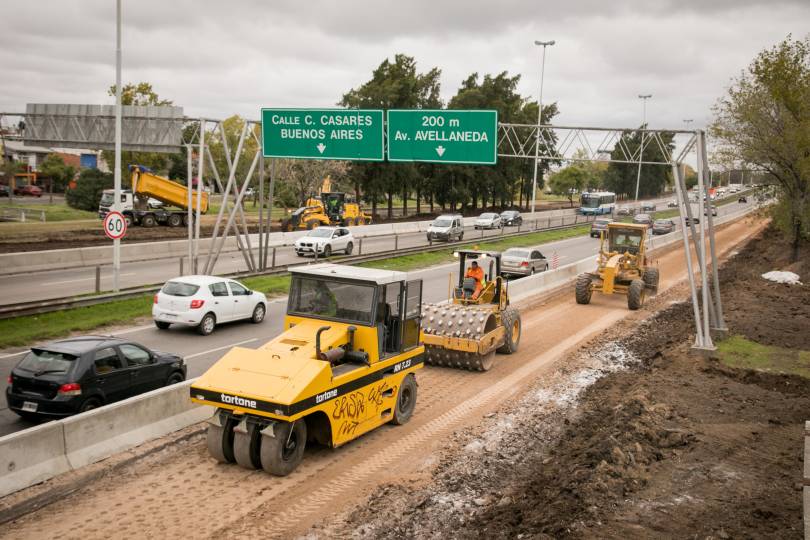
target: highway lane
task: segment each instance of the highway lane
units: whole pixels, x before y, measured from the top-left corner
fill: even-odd
[[[62,297],[95,292],[95,268],[56,268],[49,271],[0,277],[0,305]],[[161,283],[180,274],[180,258],[122,263],[121,287],[126,288]],[[425,232],[403,234],[362,238],[362,254],[428,245]],[[217,275],[248,271],[243,255],[240,252],[222,253],[213,272]],[[291,246],[277,247],[275,261],[279,265],[302,263],[313,259],[298,257]],[[538,227],[546,228],[586,221],[583,216],[569,216],[539,219]],[[465,227],[465,239],[495,237],[502,234],[501,230],[475,230],[471,227]],[[101,290],[110,290],[112,286],[112,267],[103,266],[101,272]],[[358,237],[354,242],[354,254],[360,253],[361,242]],[[506,233],[518,231],[519,227],[507,227],[502,231]],[[533,226],[526,224],[519,229],[526,230]],[[190,273],[187,263],[184,268],[184,274]],[[24,287],[19,286],[21,282],[25,283]],[[269,256],[268,264],[272,263]]]
[[[0,277],[0,305],[29,301],[42,300],[95,292],[95,267],[74,268],[56,268],[48,271]],[[120,278],[121,288],[127,288],[161,283],[180,274],[180,258],[164,258],[147,261],[122,263],[122,272]],[[425,232],[400,234],[396,239],[393,235],[369,237],[355,240],[354,252],[373,253],[428,244]],[[221,254],[214,271],[218,275],[247,271],[247,265],[241,252],[227,252]],[[553,227],[585,220],[582,216],[575,218],[575,210],[569,210],[561,217],[559,211],[537,212],[537,228]],[[277,247],[275,261],[277,265],[294,264],[305,260],[296,255],[291,246]],[[499,230],[476,231],[471,225],[465,228],[465,239],[476,237],[488,238],[502,234]],[[101,291],[112,290],[112,267],[107,265],[101,267]],[[644,202],[654,202],[661,209],[674,196],[668,196],[649,201],[642,201],[638,203],[618,203],[617,206],[635,207]],[[531,214],[524,214],[525,225],[521,229],[534,228]],[[518,227],[507,227],[504,232],[518,231]],[[183,272],[187,275],[190,271],[186,260]],[[24,280],[25,286],[20,286],[20,279]],[[30,257],[37,257],[34,252]]]
[[[197,377],[234,346],[257,348],[280,333],[286,308],[286,297],[271,299],[265,322],[259,325],[238,322],[222,325],[210,336],[202,337],[189,328],[179,327],[163,331],[159,330],[150,322],[136,326],[104,332],[134,340],[154,349],[174,352],[182,355],[187,359],[189,377]],[[448,283],[457,281],[457,263],[450,263],[409,273],[409,277],[423,279],[423,302],[438,302],[448,298]],[[594,255],[598,248],[598,239],[582,236],[536,246],[549,260],[556,251],[560,266],[573,263]],[[0,436],[29,427],[34,424],[23,421],[8,409],[4,397],[0,406]],[[0,350],[0,380],[7,381],[9,372],[27,350]],[[720,215],[740,210],[743,205],[735,203],[717,208]]]

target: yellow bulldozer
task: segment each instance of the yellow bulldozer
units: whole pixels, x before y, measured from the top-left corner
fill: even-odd
[[[578,304],[589,304],[594,291],[606,294],[623,294],[627,296],[627,302],[629,310],[636,310],[642,307],[647,294],[657,292],[659,281],[659,269],[647,258],[646,245],[648,226],[643,224],[613,222],[608,224],[607,229],[601,233],[597,270],[592,273],[585,273],[578,276],[575,289],[575,296]]]
[[[506,280],[501,276],[501,253],[470,250],[458,250],[453,255],[459,259],[458,283],[452,290],[449,302],[440,304],[426,304],[423,309],[422,337],[426,350],[426,364],[482,371],[487,371],[493,366],[495,352],[511,354],[518,350],[521,332],[521,320],[519,311],[515,307],[510,307]],[[481,280],[470,276],[480,271]],[[470,273],[472,265],[478,268]]]
[[[326,177],[322,183],[321,189],[318,195],[311,194],[305,205],[291,212],[289,216],[281,221],[281,229],[285,232],[305,229],[309,230],[322,226],[341,226],[364,225],[370,224],[372,220],[371,216],[364,213],[353,196],[342,192],[332,191],[332,178]]]

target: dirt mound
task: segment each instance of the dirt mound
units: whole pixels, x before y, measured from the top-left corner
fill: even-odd
[[[566,361],[565,366],[510,405],[482,420],[481,424],[456,435],[429,476],[381,487],[349,514],[312,532],[315,537],[420,538],[656,538],[665,537],[736,538],[765,537],[802,538],[801,492],[803,424],[810,410],[810,383],[805,379],[725,369],[718,362],[689,353],[694,337],[691,304],[677,303],[642,323],[621,324]],[[787,265],[785,243],[769,230],[729,262],[721,273],[729,327],[735,332],[764,343],[806,347],[810,322],[808,289],[790,289],[760,279],[761,272]]]

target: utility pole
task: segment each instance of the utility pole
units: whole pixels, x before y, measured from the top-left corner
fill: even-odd
[[[637,180],[635,192],[635,201],[638,201],[639,194],[640,176],[642,163],[642,159],[644,146],[644,140],[645,132],[641,130],[641,143],[639,151],[639,160],[637,176]],[[643,104],[643,116],[642,129],[646,129],[646,105],[647,99],[651,98],[653,94],[637,95],[642,100]]]
[[[535,40],[535,45],[543,47],[541,66],[540,90],[538,104],[538,117],[535,150],[534,169],[532,191],[531,210],[532,214],[535,213],[538,166],[540,135],[542,120],[542,103],[543,93],[544,71],[546,48],[555,44],[555,40],[547,41],[541,41]]]
[[[117,0],[116,5],[116,94],[115,117],[115,148],[114,171],[114,202],[111,210],[121,212],[121,162],[122,130],[122,88],[121,75],[122,53],[121,40],[122,22],[122,0]],[[113,291],[117,293],[120,289],[120,238],[115,238],[113,248]]]

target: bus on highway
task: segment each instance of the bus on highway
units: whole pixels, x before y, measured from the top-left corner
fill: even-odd
[[[582,192],[580,200],[580,213],[584,215],[611,214],[614,209],[616,198],[615,192]]]

